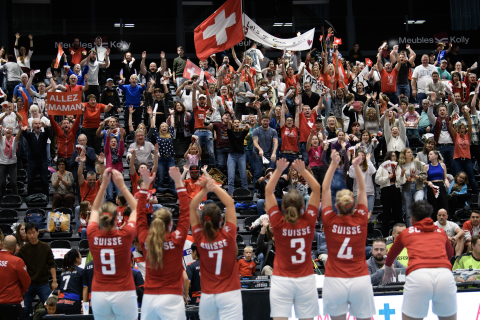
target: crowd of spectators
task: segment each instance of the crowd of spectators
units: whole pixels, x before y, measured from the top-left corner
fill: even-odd
[[[148,201],[152,211],[158,207],[157,195],[177,195],[172,181],[166,174],[170,166],[183,167],[183,176],[190,201],[202,188],[195,183],[202,174],[218,178],[232,196],[237,187],[248,189],[252,184],[259,217],[250,230],[258,236],[257,257],[262,275],[272,275],[276,246],[264,208],[265,188],[277,159],[303,160],[318,181],[322,185],[332,149],[339,151],[342,159],[334,175],[331,187],[333,201],[338,190],[349,188],[356,194],[356,176],[350,164],[354,158],[361,157],[367,193],[369,215],[373,211],[376,198],[380,198],[383,210],[378,216],[382,237],[373,242],[368,262],[374,286],[381,282],[388,245],[384,239],[390,236],[390,242],[406,227],[411,225],[409,207],[413,202],[425,199],[435,208],[432,218],[440,228],[445,229],[455,250],[455,266],[461,268],[480,259],[479,229],[480,215],[475,209],[462,228],[446,218],[453,218],[458,208],[478,206],[478,190],[475,174],[480,160],[478,79],[459,54],[459,47],[437,43],[434,53],[419,58],[408,44],[405,48],[380,46],[374,65],[368,66],[357,43],[346,57],[340,54],[338,46],[327,41],[327,49],[320,54],[287,51],[278,59],[268,58],[268,51],[255,43],[245,53],[223,52],[201,61],[186,57],[182,47],[178,47],[177,58],[168,62],[163,52],[157,62],[144,51],[137,60],[129,51],[122,61],[110,61],[110,49],[102,47],[101,37],[96,39],[94,48],[87,52],[74,38],[74,46],[66,51],[57,67],[55,58],[45,74],[35,72],[33,37],[28,35],[30,48],[20,47],[21,35],[17,33],[13,56],[0,48],[0,83],[2,90],[0,157],[0,198],[6,194],[7,175],[12,186],[10,193],[17,194],[17,170],[27,168],[28,194],[42,193],[48,198],[53,187],[52,209],[68,206],[74,212],[75,230],[85,239],[88,211],[99,190],[105,168],[112,168],[124,173],[125,156],[133,194],[137,193],[140,182],[139,168],[158,174],[150,188]],[[32,298],[37,294],[47,307],[55,304],[47,299],[50,293],[47,269],[53,279],[52,290],[58,287],[51,249],[38,239],[38,227],[28,223],[16,238],[8,237],[3,240],[2,256],[7,256],[19,268],[26,265],[29,278],[19,273],[19,289],[13,293],[1,293],[11,305],[24,300],[27,317],[32,311]],[[48,114],[47,92],[82,92],[83,110],[81,115],[52,116]],[[286,168],[274,192],[279,204],[284,190],[295,188],[309,202],[309,187],[304,178],[292,168]],[[255,268],[253,247],[247,247],[239,264],[242,276],[251,276]],[[110,181],[105,199],[126,208],[119,189]],[[198,64],[202,70],[214,76],[214,81],[184,72],[188,60]],[[193,279],[198,264],[186,270],[192,287],[185,297],[193,301],[197,297],[199,281]],[[319,259],[326,263],[329,254],[321,231],[316,236]],[[63,272],[77,273],[78,265],[74,251]],[[402,253],[394,265],[399,268],[408,264],[408,253]],[[303,77],[307,72],[313,76],[306,82]],[[15,286],[4,281],[0,280],[0,285]],[[33,184],[39,174],[39,185]],[[204,202],[213,201],[206,196]]]

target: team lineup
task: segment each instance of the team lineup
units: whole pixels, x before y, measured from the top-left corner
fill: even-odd
[[[103,176],[106,182],[111,179],[123,193],[132,210],[126,227],[119,230],[115,229],[116,206],[111,203],[102,203],[107,183],[102,183],[92,208],[91,222],[88,226],[88,239],[95,265],[91,304],[95,319],[137,319],[136,294],[130,267],[130,249],[135,235],[146,255],[145,291],[141,311],[141,319],[185,319],[185,305],[183,299],[183,247],[190,227],[200,257],[202,295],[199,306],[200,319],[243,319],[241,285],[238,277],[236,235],[237,221],[233,199],[209,177],[201,177],[196,184],[202,188],[190,203],[178,167],[171,167],[169,172],[178,193],[180,215],[176,229],[172,230],[173,223],[172,214],[166,207],[155,211],[149,227],[147,220],[147,189],[156,176],[145,169],[139,172],[142,178],[140,196],[137,202],[125,186],[122,173],[108,168]],[[333,151],[322,189],[313,175],[306,170],[304,162],[296,159],[291,165],[285,158],[276,161],[276,168],[266,186],[265,208],[270,220],[276,245],[281,248],[274,257],[275,268],[271,277],[270,302],[271,317],[275,320],[287,319],[292,316],[292,305],[297,319],[311,319],[320,316],[317,288],[310,255],[322,195],[321,217],[329,250],[322,293],[323,303],[323,315],[329,315],[332,320],[346,319],[347,314],[360,320],[371,319],[376,312],[372,287],[365,256],[368,215],[364,178],[361,172],[362,155],[351,162],[358,178],[358,191],[356,200],[348,189],[338,191],[333,204],[330,187],[333,176],[340,160],[339,152]],[[426,317],[431,299],[433,312],[443,320],[456,319],[456,288],[447,256],[454,252],[444,231],[436,227],[430,217],[432,208],[426,201],[418,201],[411,206],[412,227],[404,230],[392,246],[386,258],[384,281],[389,283],[396,275],[392,265],[396,257],[404,247],[408,249],[410,259],[403,297],[403,319],[414,319]],[[307,209],[302,195],[296,190],[286,191],[279,208],[273,191],[282,173],[290,165],[302,175],[312,190]],[[225,218],[216,203],[205,204],[200,215],[198,208],[208,192],[214,192],[225,206]],[[446,249],[432,251],[433,246]]]

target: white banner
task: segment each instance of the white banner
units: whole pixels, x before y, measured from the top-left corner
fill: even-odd
[[[313,92],[319,93],[319,85],[317,80],[305,69],[304,70],[303,82],[310,82],[312,89]]]
[[[281,39],[273,36],[267,33],[254,22],[245,14],[243,14],[243,22],[245,37],[249,38],[268,47],[272,47],[277,49],[286,50],[299,51],[308,50],[312,47],[315,28],[312,29],[297,37],[288,39]]]

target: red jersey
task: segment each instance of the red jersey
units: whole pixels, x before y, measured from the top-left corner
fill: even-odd
[[[150,200],[156,199],[156,189],[149,189],[148,191],[146,207],[147,213],[153,213],[153,204],[149,202],[152,201]],[[138,201],[140,195],[140,191],[134,194],[134,198]],[[138,204],[137,205],[138,207]]]
[[[131,249],[134,238],[136,234],[135,222],[129,222],[123,229],[108,231],[100,230],[97,222],[89,222],[87,229],[87,236],[90,250],[95,266],[91,292],[103,292],[128,291],[135,290],[135,284],[132,276],[131,263]]]
[[[77,133],[80,123],[81,119],[81,115],[77,115],[74,124],[66,135],[65,133],[55,120],[53,116],[49,114],[50,123],[51,121],[51,126],[55,134],[57,142],[57,153],[58,157],[62,157],[67,159],[71,158],[72,155],[75,149],[75,142]]]
[[[80,92],[82,91],[84,86],[78,85],[76,85],[72,87],[72,86],[67,84],[66,86],[65,84],[66,91],[69,92],[78,92],[76,91]]]
[[[245,72],[243,69],[241,72],[241,81],[244,82],[244,81],[249,83],[250,88],[255,88],[255,86],[254,82],[253,77],[257,75],[257,71],[254,68],[250,67],[249,74],[250,72],[250,76],[245,77]]]
[[[295,278],[304,277],[313,274],[311,258],[312,243],[315,233],[315,226],[318,214],[318,208],[310,204],[306,211],[302,214],[297,223],[293,224],[285,222],[281,212],[277,206],[271,207],[268,213],[275,238],[275,247],[283,250],[277,250],[275,256],[273,274],[278,276]]]
[[[147,220],[147,215],[148,211],[146,207],[148,202],[147,197],[149,192],[143,190],[139,190],[137,210],[138,210],[137,224],[138,239],[146,258],[145,294],[168,294],[183,295],[183,266],[182,261],[183,253],[183,249],[190,223],[189,216],[189,203],[187,197],[187,190],[180,187],[177,191],[180,207],[180,214],[176,229],[167,234],[163,245],[163,267],[159,266],[156,270],[150,266],[145,242],[149,232],[149,228]]]
[[[201,285],[202,293],[211,294],[217,294],[241,289],[236,257],[236,234],[237,226],[227,221],[224,227],[217,231],[214,241],[210,243],[203,233],[200,223],[192,227],[192,234],[201,257],[200,262],[200,270],[202,270],[201,279]]]
[[[294,126],[290,128],[288,128],[285,124],[281,130],[281,134],[282,142],[281,151],[286,151],[284,150],[290,151],[299,152],[298,143],[298,128]]]
[[[67,52],[71,55],[71,62],[73,65],[80,64],[81,61],[86,57],[87,53],[86,49],[80,46],[76,49],[73,47],[69,48]]]
[[[197,108],[193,110],[195,119],[195,126],[194,128],[195,130],[200,129],[205,129],[204,126],[204,122],[208,109],[209,109],[207,105],[206,104],[203,108],[198,105],[197,104]]]
[[[389,73],[383,68],[380,73],[381,77],[381,86],[382,92],[389,93],[396,93],[397,89],[397,79],[398,73],[397,69],[393,68],[391,72]]]
[[[191,177],[190,179],[184,180],[184,184],[187,190],[188,194],[188,201],[191,202],[198,192],[200,192],[203,188],[203,187],[196,185],[197,180],[193,180]],[[206,195],[202,201],[206,201],[207,200],[207,196]]]
[[[251,259],[250,261],[246,261],[245,258],[243,258],[239,260],[237,264],[239,273],[242,277],[250,277],[254,274],[256,266],[255,262]]]
[[[288,90],[288,88],[292,86],[295,87],[295,91],[297,95],[298,93],[296,89],[296,84],[300,82],[300,74],[295,74],[297,75],[289,76],[288,73],[284,80],[285,84],[285,94],[287,94]]]
[[[457,132],[455,140],[454,155],[453,159],[460,158],[466,158],[471,159],[470,146],[470,139],[467,132],[463,138]]]
[[[131,178],[132,192],[134,195],[137,191],[138,193],[139,188],[138,183],[139,177],[138,173],[134,172],[136,173],[134,175],[130,175]],[[154,182],[152,181],[149,187],[149,189],[153,189],[153,184]],[[152,177],[152,173],[150,171],[150,177]]]
[[[317,120],[317,113],[315,109],[313,112],[312,110],[310,117],[307,118],[303,112],[300,113],[299,117],[300,117],[299,121],[300,131],[300,137],[299,142],[307,142],[309,136],[312,129],[315,128],[316,118]],[[283,141],[282,139],[282,143],[283,145]]]
[[[87,128],[93,129],[97,129],[100,125],[101,120],[100,119],[102,112],[104,112],[106,106],[104,104],[98,103],[93,107],[88,103],[83,103],[84,107],[85,107],[84,116],[82,127]]]
[[[94,200],[97,194],[101,184],[101,180],[97,180],[95,184],[95,188],[91,189],[89,185],[85,179],[84,183],[79,185],[80,193],[82,201],[89,201],[92,206],[94,201]]]
[[[391,266],[394,260],[403,249],[404,247],[407,248],[409,260],[406,274],[408,275],[415,270],[423,268],[440,268],[444,267],[449,269],[453,268],[448,258],[454,255],[453,248],[444,230],[436,226],[431,218],[426,218],[406,229],[399,234],[390,248],[385,263],[386,266]]]
[[[28,126],[29,105],[28,98],[25,92],[23,91],[21,91],[21,96],[23,97],[24,105],[22,109],[18,111],[18,115],[19,113],[22,117],[22,121],[19,121],[20,124],[22,124],[22,126]]]
[[[14,256],[11,252],[4,250],[0,250],[0,274],[2,275],[0,278],[0,300],[2,304],[20,304],[23,300],[23,296],[27,291],[31,283],[30,277],[26,270],[25,262],[21,258]]]
[[[338,216],[333,210],[331,206],[327,207],[322,210],[322,217],[324,228],[326,241],[329,255],[325,269],[325,276],[344,278],[348,278],[369,275],[365,254],[365,248],[367,236],[368,214],[368,210],[366,206],[362,205],[358,205],[353,215]]]

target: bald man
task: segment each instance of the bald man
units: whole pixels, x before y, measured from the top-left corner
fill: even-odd
[[[11,235],[5,237],[3,244],[3,248],[0,252],[0,274],[2,275],[0,278],[0,315],[7,315],[11,316],[7,319],[24,319],[24,310],[20,303],[23,301],[23,295],[29,288],[31,280],[26,270],[25,264],[22,259],[21,259],[13,255],[16,250],[17,242],[15,237]]]
[[[459,256],[463,253],[464,245],[464,237],[465,233],[456,223],[447,220],[449,215],[445,209],[440,209],[437,214],[437,220],[434,224],[438,227],[444,229],[452,245],[455,249],[455,256]]]

